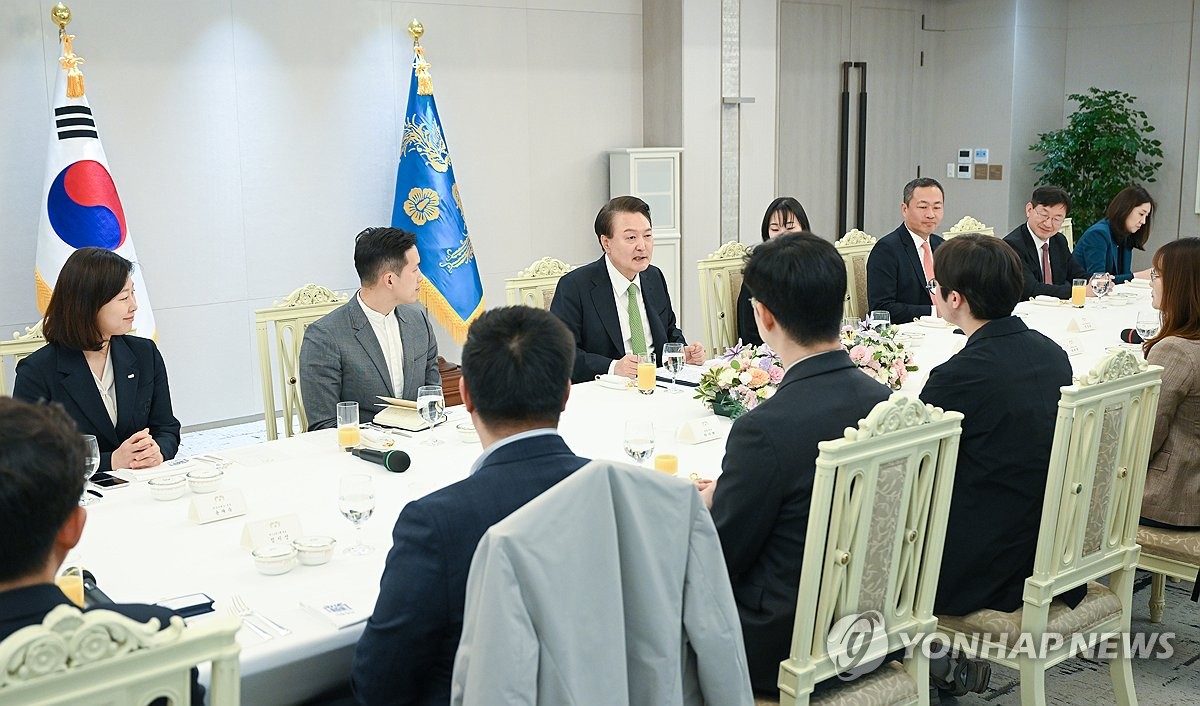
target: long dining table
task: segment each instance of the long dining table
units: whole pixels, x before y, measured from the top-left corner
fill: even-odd
[[[189,510],[211,500],[211,494],[191,494],[169,501],[154,500],[145,481],[105,492],[103,500],[88,507],[89,519],[80,545],[68,557],[67,563],[91,569],[105,593],[122,602],[149,602],[201,592],[215,599],[216,615],[229,612],[234,595],[290,633],[278,634],[267,628],[268,640],[244,627],[239,634],[243,702],[254,704],[296,704],[346,679],[355,644],[364,626],[362,620],[340,627],[301,606],[340,602],[363,620],[373,608],[395,518],[406,503],[465,478],[482,448],[455,428],[470,419],[462,408],[449,408],[448,422],[428,431],[393,438],[396,446],[409,454],[413,463],[408,471],[397,474],[340,450],[333,429],[208,454],[183,461],[182,469],[223,466],[224,476],[218,493],[240,500],[245,513],[203,524],[190,519]],[[655,423],[655,453],[678,456],[678,476],[718,477],[730,420],[713,416],[689,387],[675,393],[661,386],[650,395],[588,383],[573,386],[559,429],[565,440],[580,456],[628,460],[623,449],[624,424],[631,419],[645,419]],[[1117,303],[1099,307],[1093,299],[1083,311],[1064,304],[1023,302],[1016,311],[1028,324],[1069,349],[1075,374],[1083,374],[1118,342],[1118,331],[1132,327],[1138,310],[1150,307],[1148,289],[1126,285],[1118,288]],[[282,575],[261,575],[242,539],[247,528],[272,520],[299,524],[300,534],[333,536],[338,542],[333,560],[321,566],[299,566]],[[930,369],[960,350],[966,338],[935,322],[901,325],[919,367],[902,386],[902,391],[917,396]],[[372,553],[355,557],[343,551],[355,542],[353,526],[338,511],[339,479],[351,473],[368,473],[373,479],[377,507],[361,531]],[[677,431],[688,421],[707,418],[712,439],[695,445],[677,441]]]

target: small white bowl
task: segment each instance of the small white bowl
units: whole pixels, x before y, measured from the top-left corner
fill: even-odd
[[[265,575],[279,575],[291,571],[298,563],[298,552],[293,546],[279,543],[268,545],[255,549],[252,553],[257,571]]]
[[[187,474],[186,478],[191,491],[198,494],[214,492],[220,487],[223,479],[224,472],[218,469],[205,468],[192,471]]]
[[[481,443],[474,425],[469,423],[461,423],[456,426],[457,433],[461,442],[466,443]]]
[[[182,476],[167,476],[165,477],[155,478],[148,481],[151,495],[155,500],[164,501],[174,500],[183,496],[187,490],[187,480]]]
[[[336,542],[334,538],[326,536],[307,536],[293,541],[292,545],[296,549],[300,563],[307,566],[313,566],[325,564],[332,558]]]

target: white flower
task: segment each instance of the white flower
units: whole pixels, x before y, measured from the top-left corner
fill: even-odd
[[[738,376],[738,380],[745,385],[749,385],[753,379],[751,374],[749,370],[745,370]]]
[[[718,374],[718,383],[723,387],[729,387],[733,385],[737,372],[730,368],[723,368]]]

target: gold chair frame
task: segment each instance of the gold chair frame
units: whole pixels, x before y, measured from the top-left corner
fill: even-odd
[[[46,344],[42,331],[42,319],[30,327],[27,327],[24,333],[14,332],[11,340],[0,341],[0,395],[11,395],[12,387],[7,376],[7,370],[11,364],[15,381],[15,367],[20,361]]]
[[[519,272],[513,277],[505,280],[506,302],[510,305],[522,305],[549,310],[559,279],[576,267],[560,260],[548,256],[535,261],[526,269]]]
[[[710,358],[721,355],[738,341],[737,302],[742,285],[742,274],[750,248],[739,242],[731,242],[723,245],[704,259],[697,261],[697,267],[700,284],[700,299],[703,319],[705,326],[705,341]]]

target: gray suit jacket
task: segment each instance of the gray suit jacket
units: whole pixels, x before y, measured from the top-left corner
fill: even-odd
[[[378,395],[415,400],[418,388],[423,385],[440,385],[437,343],[425,309],[417,304],[397,306],[394,313],[399,323],[404,357],[404,389],[398,394],[393,389],[382,349],[356,297],[310,325],[305,333],[300,352],[300,387],[309,430],[336,427],[336,404],[342,401],[358,401],[361,421],[370,421],[380,409]]]

